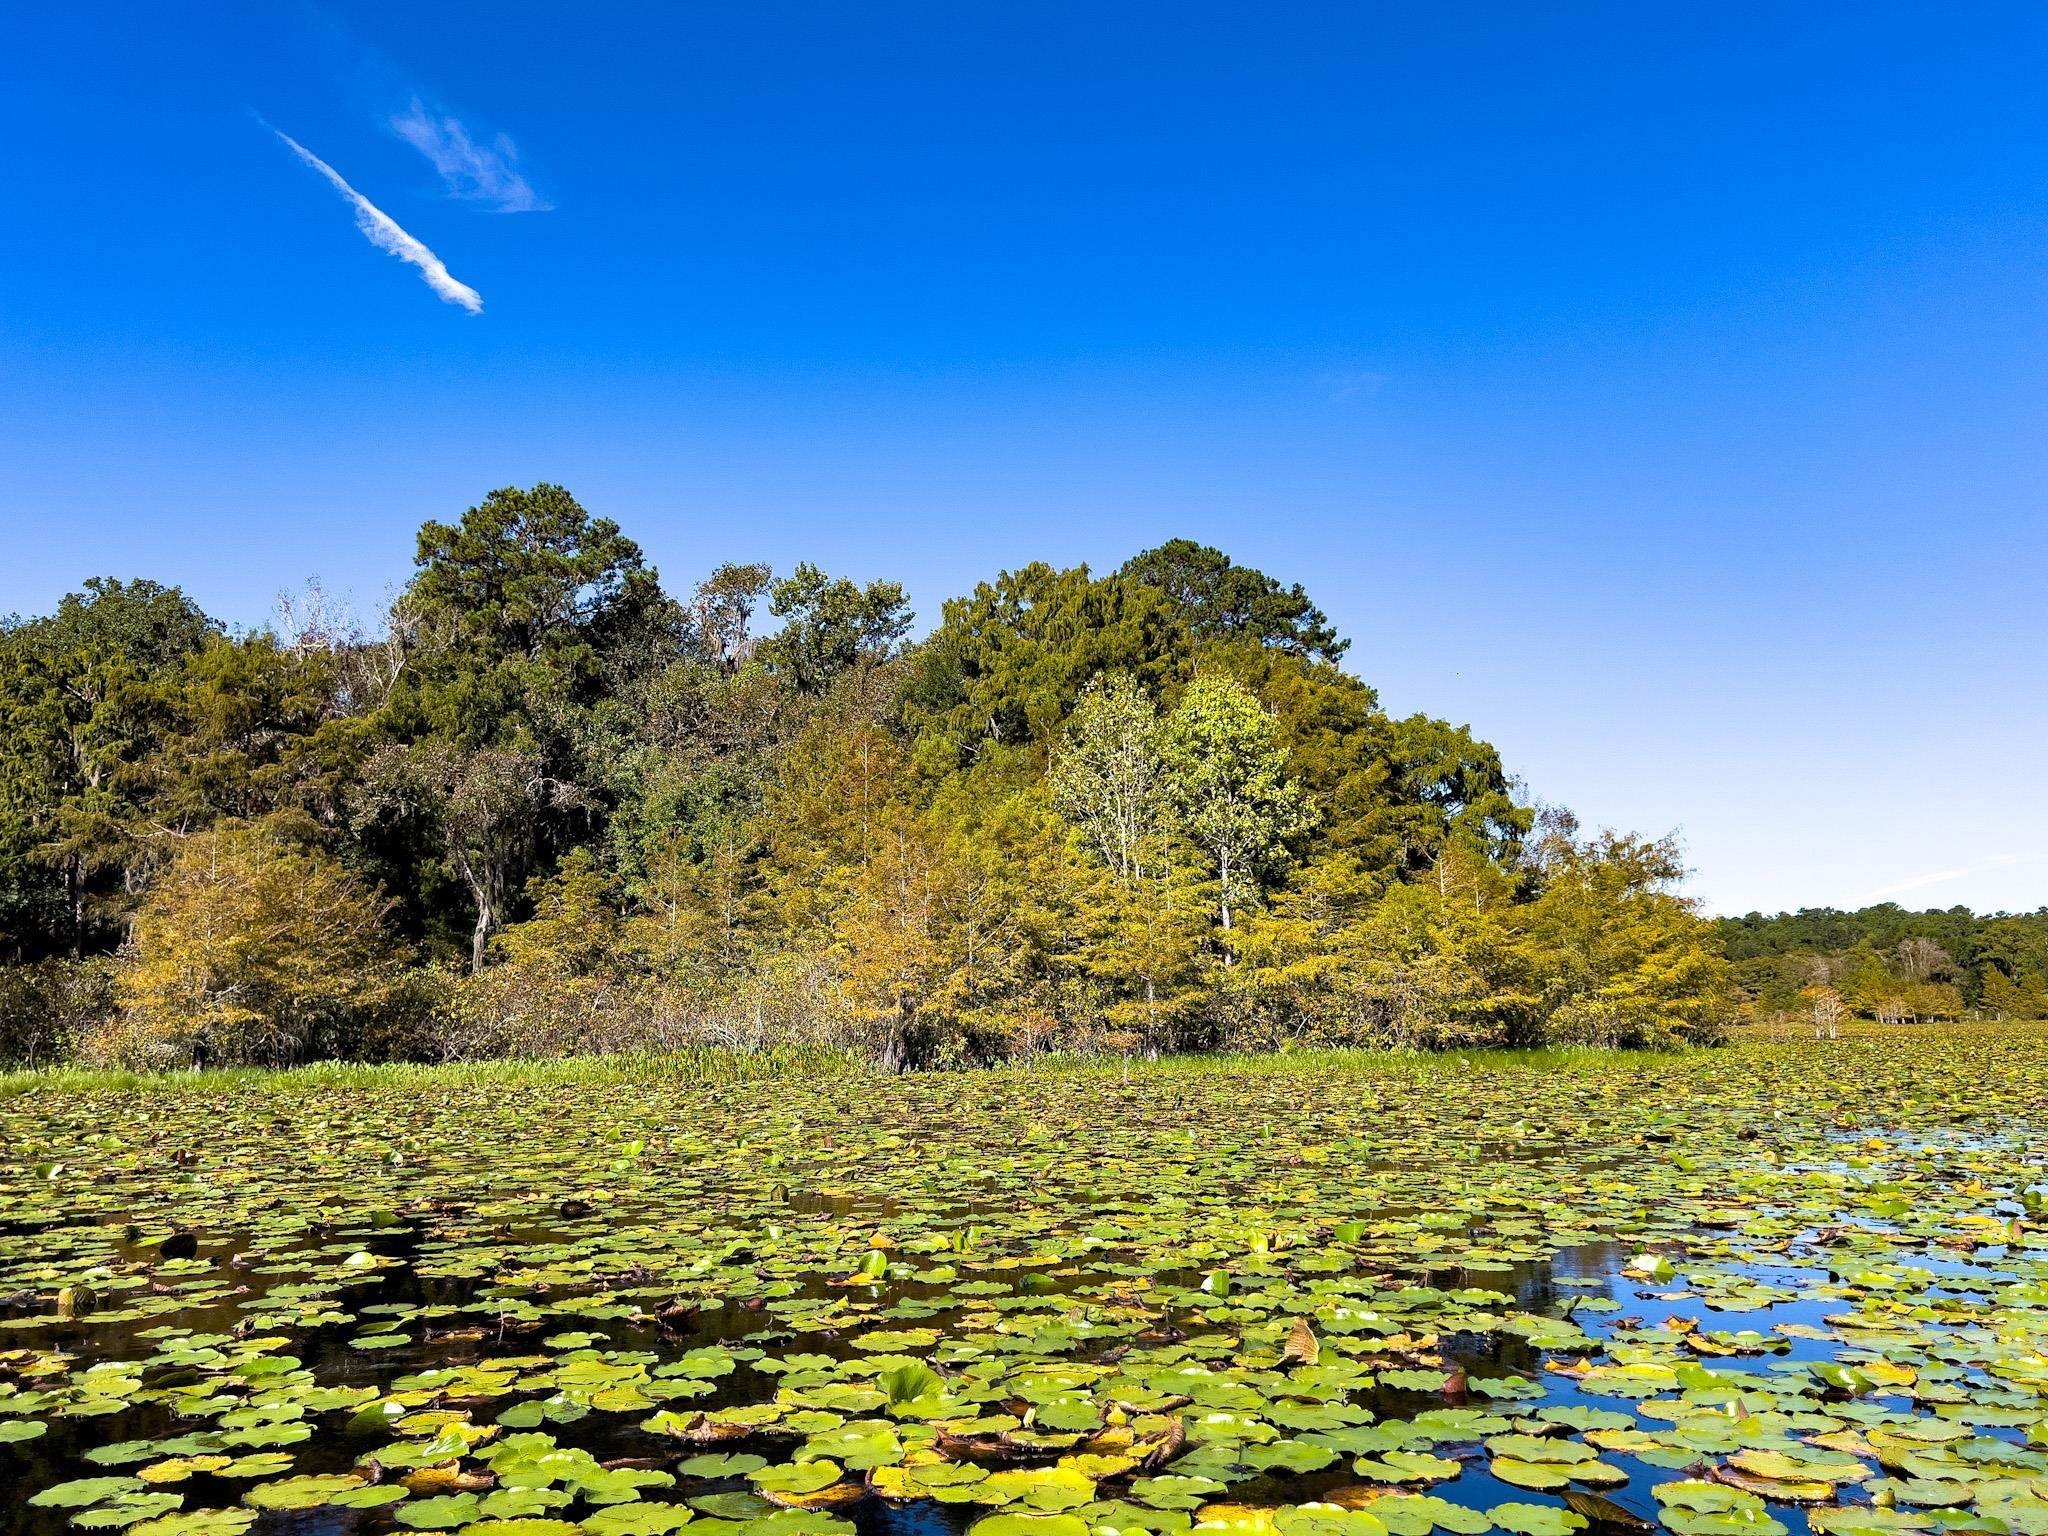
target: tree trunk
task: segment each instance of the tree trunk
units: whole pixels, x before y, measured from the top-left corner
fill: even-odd
[[[1231,880],[1231,862],[1228,852],[1222,852],[1219,858],[1219,870],[1221,926],[1226,937],[1232,932]],[[1233,968],[1235,960],[1234,950],[1227,939],[1223,948],[1223,963],[1226,968]]]
[[[477,975],[483,969],[488,938],[497,926],[504,899],[505,868],[493,859],[459,856],[458,867],[471,891],[477,912],[472,938],[470,974]]]
[[[908,1071],[912,1065],[909,1038],[911,1007],[908,994],[899,990],[896,1002],[896,1016],[880,1057],[881,1069],[892,1074],[900,1074]]]
[[[491,914],[488,906],[479,900],[477,917],[473,933],[470,966],[470,975],[477,975],[483,967],[485,950],[491,927]]]
[[[487,941],[497,924],[497,907],[493,883],[471,877],[471,887],[477,910],[476,922],[473,930],[470,975],[479,974],[484,966]]]
[[[67,859],[65,866],[65,876],[71,912],[71,957],[75,960],[82,958],[84,951],[85,923],[85,896],[84,877],[78,859]]]

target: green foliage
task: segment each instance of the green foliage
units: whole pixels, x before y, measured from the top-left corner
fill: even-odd
[[[287,646],[265,632],[236,640],[216,636],[184,663],[166,696],[156,736],[138,770],[137,781],[150,821],[181,835],[225,819],[251,822],[273,815],[291,815],[300,826],[316,827],[333,803],[349,766],[344,749],[326,728],[340,712],[341,677],[335,654],[321,648]]]
[[[468,890],[475,912],[469,961],[472,973],[482,968],[488,937],[503,922],[519,872],[531,863],[543,841],[547,812],[578,804],[580,787],[551,776],[542,753],[533,745],[464,747],[449,738],[431,735],[407,746],[384,746],[366,762],[353,804],[356,830],[417,838],[424,832]]]
[[[1318,812],[1316,847],[1348,851],[1388,876],[1412,878],[1429,869],[1454,838],[1477,844],[1503,865],[1514,862],[1533,816],[1513,799],[1512,786],[1495,750],[1463,728],[1420,715],[1396,719],[1383,713],[1370,686],[1331,665],[1304,665],[1283,654],[1236,644],[1204,652],[1213,665],[1244,683],[1273,713],[1290,772]]]
[[[217,635],[219,628],[178,590],[149,582],[94,578],[45,618],[8,622],[0,632],[0,927],[16,953],[25,957],[95,946],[117,932],[135,883],[130,870],[149,861],[140,843],[146,822],[136,763],[163,732],[166,697],[183,665]]]
[[[1676,864],[1661,844],[1538,840],[1494,749],[1460,725],[1386,714],[1370,686],[1336,665],[1346,646],[1305,593],[1188,540],[1169,541],[1105,577],[1033,563],[975,587],[917,644],[900,586],[728,563],[675,601],[620,528],[548,484],[493,491],[456,521],[422,528],[414,576],[373,638],[314,607],[280,634],[226,635],[172,588],[102,582],[0,635],[0,915],[8,959],[122,954],[116,1019],[74,969],[22,971],[12,994],[49,998],[48,1027],[11,1026],[0,1050],[40,1060],[74,1040],[121,1060],[296,1060],[309,1053],[465,1058],[798,1041],[853,1046],[895,1066],[980,1062],[1033,1051],[1361,1043],[1431,1046],[1710,1038],[1728,1007],[1726,975],[1697,916],[1667,889]],[[2012,934],[1982,947],[1997,1007],[2030,1007],[2048,958]],[[1951,980],[1924,975],[1910,994],[1859,960],[1842,986],[1880,1008],[1932,1010]]]
[[[112,967],[106,959],[97,957],[79,962],[50,957],[30,964],[0,966],[0,1065],[29,1068],[65,1061],[74,1055],[80,1043],[105,1022],[113,1010]]]
[[[1049,780],[1057,809],[1080,830],[1102,862],[1127,881],[1138,877],[1159,858],[1164,825],[1165,795],[1156,708],[1135,681],[1125,673],[1091,681],[1068,720],[1052,760]]]
[[[405,620],[418,634],[422,654],[395,691],[394,709],[402,713],[411,705],[433,728],[470,744],[501,741],[520,731],[541,731],[550,708],[591,703],[633,667],[658,657],[681,621],[637,547],[608,519],[593,518],[560,486],[541,484],[529,491],[507,488],[494,491],[453,525],[430,521],[419,532],[416,575],[407,591]]]
[[[563,1056],[582,1049],[623,1048],[648,1042],[628,1038],[620,1028],[622,1009],[616,1006],[628,979],[627,952],[617,889],[590,849],[572,849],[554,874],[531,882],[532,916],[498,931],[489,942],[494,964],[466,978],[457,992],[448,1026],[434,1037],[439,1054],[446,1056]]]
[[[1263,881],[1276,877],[1292,857],[1289,844],[1305,833],[1313,820],[1300,789],[1288,777],[1272,719],[1256,697],[1228,676],[1204,675],[1190,684],[1160,730],[1158,747],[1165,798],[1181,833],[1200,851],[1216,881],[1221,928],[1231,930],[1233,909]]]
[[[1349,646],[1298,584],[1286,587],[1260,571],[1234,564],[1222,551],[1177,538],[1131,558],[1117,573],[1126,581],[1157,590],[1170,601],[1183,626],[1198,640],[1250,640],[1297,657],[1337,663]]]
[[[847,579],[830,580],[816,566],[801,562],[791,576],[769,586],[770,613],[786,622],[781,630],[757,649],[759,658],[785,676],[798,694],[813,695],[824,693],[839,676],[857,667],[878,665],[891,657],[913,621],[901,585],[879,580],[862,589]]]
[[[452,879],[466,892],[473,916],[468,945],[470,968],[480,970],[489,936],[508,918],[525,880],[586,835],[618,734],[647,680],[687,652],[689,616],[664,594],[636,544],[607,519],[593,518],[564,488],[544,485],[495,490],[453,525],[430,521],[419,534],[416,575],[391,617],[409,655],[371,723],[390,744],[371,758],[353,816],[387,882],[404,893],[432,894],[436,876]],[[431,903],[412,898],[412,920],[431,939]]]
[[[1717,931],[1744,993],[1765,1013],[1800,1013],[1805,995],[1818,986],[1838,992],[1851,1012],[1890,1022],[1959,1018],[1972,1010],[2001,1018],[2048,1018],[2048,912],[1979,916],[1962,907],[1913,913],[1891,902],[1855,911],[1809,909],[1767,917],[1757,913],[1719,920]]]
[[[1047,744],[1057,733],[1086,686],[1101,675],[1122,672],[1153,692],[1192,654],[1192,642],[1169,600],[1158,589],[1113,578],[1097,580],[1084,567],[1063,571],[1035,562],[946,603],[940,627],[918,649],[904,687],[904,716],[917,732],[919,762],[935,773],[969,766],[986,752]]]

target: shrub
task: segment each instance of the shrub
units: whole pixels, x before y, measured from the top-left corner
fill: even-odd
[[[35,1068],[69,1059],[80,1041],[110,1018],[114,1004],[111,970],[104,960],[75,961],[47,959],[28,965],[0,967],[0,1066]]]

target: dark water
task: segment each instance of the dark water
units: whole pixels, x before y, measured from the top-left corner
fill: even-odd
[[[422,1276],[411,1262],[423,1240],[420,1228],[404,1223],[322,1234],[319,1242],[277,1245],[257,1255],[230,1234],[200,1234],[221,1294],[176,1313],[175,1324],[198,1333],[231,1333],[254,1300],[279,1281],[258,1271],[309,1251],[360,1248],[409,1262],[367,1274],[339,1299],[352,1320],[301,1331],[289,1350],[322,1383],[379,1388],[427,1367],[456,1366],[542,1349],[540,1337],[572,1328],[598,1336],[593,1348],[646,1351],[666,1360],[713,1342],[779,1343],[838,1358],[869,1352],[829,1333],[791,1334],[759,1309],[730,1304],[697,1310],[657,1327],[601,1317],[571,1324],[557,1317],[528,1335],[435,1338],[424,1328],[404,1347],[369,1351],[350,1346],[379,1306],[468,1308],[494,1291],[476,1280]],[[1790,1321],[1816,1326],[1839,1301],[1788,1300],[1729,1316],[1703,1296],[1670,1299],[1668,1289],[1624,1274],[1634,1247],[1603,1241],[1503,1269],[1420,1269],[1408,1279],[1443,1289],[1473,1288],[1504,1293],[1520,1312],[1565,1316],[1597,1339],[1631,1319],[1689,1318],[1708,1328],[1768,1329]],[[67,1511],[29,1507],[24,1496],[66,1478],[133,1468],[97,1468],[77,1458],[90,1447],[204,1430],[207,1421],[180,1421],[159,1404],[108,1415],[54,1420],[43,1438],[0,1449],[0,1531],[9,1536],[55,1536],[69,1529]],[[1621,1407],[1615,1398],[1583,1395],[1569,1378],[1543,1372],[1539,1349],[1512,1333],[1444,1337],[1441,1351],[1475,1378],[1522,1377],[1543,1382],[1541,1400],[1492,1404],[1476,1394],[1470,1404],[1512,1415],[1541,1406]],[[140,1359],[155,1347],[142,1333],[167,1321],[156,1317],[144,1324],[88,1324],[46,1320],[0,1336],[0,1345],[107,1359]],[[984,1511],[974,1506],[868,1498],[838,1511],[868,1536],[957,1536]],[[687,1450],[637,1428],[638,1414],[597,1413],[543,1427],[563,1445],[585,1448],[601,1459],[644,1458],[670,1464]],[[390,1436],[383,1428],[350,1433],[347,1411],[311,1416],[313,1438],[290,1446],[293,1474],[347,1471]],[[1325,1473],[1274,1474],[1231,1486],[1231,1503],[1300,1503],[1355,1481],[1346,1457]],[[392,1528],[390,1510],[325,1509],[261,1515],[257,1530],[365,1536]],[[1492,1478],[1475,1446],[1462,1476],[1427,1491],[1480,1508],[1533,1495]],[[1610,1453],[1605,1459],[1632,1476],[1607,1496],[1649,1521],[1658,1517],[1650,1486],[1681,1474]],[[713,1408],[773,1398],[777,1378],[743,1363],[688,1408]],[[1400,1420],[1445,1405],[1445,1396],[1379,1387],[1355,1397],[1381,1420]],[[233,1504],[251,1483],[198,1476],[176,1486],[191,1509]],[[1829,1341],[1773,1338],[1772,1361],[1832,1359]],[[720,1442],[719,1451],[753,1451],[779,1461],[787,1436]],[[797,1196],[792,1207],[840,1217],[855,1211],[850,1199]],[[1758,1264],[1747,1271],[1753,1278],[1795,1285],[1814,1270]],[[946,1289],[909,1283],[874,1288],[886,1300],[945,1295]],[[536,1226],[511,1235],[523,1245],[546,1245],[578,1234]],[[689,1496],[748,1486],[736,1479],[688,1488]],[[1194,1274],[1157,1276],[1152,1284],[1174,1290],[1193,1281]],[[1773,1509],[1797,1531],[1805,1525],[1796,1509]],[[1617,1311],[1581,1310],[1588,1301],[1612,1301]]]
[[[873,1353],[849,1336],[788,1329],[757,1304],[727,1302],[693,1308],[658,1325],[621,1318],[551,1318],[526,1330],[475,1326],[497,1310],[490,1302],[530,1297],[529,1287],[437,1274],[417,1260],[448,1254],[446,1227],[396,1218],[286,1239],[200,1231],[199,1263],[168,1267],[146,1246],[117,1242],[105,1263],[203,1287],[185,1307],[142,1321],[61,1322],[47,1316],[47,1296],[0,1297],[0,1319],[28,1324],[0,1331],[0,1365],[10,1349],[73,1355],[79,1361],[144,1359],[158,1348],[151,1331],[170,1325],[199,1334],[231,1335],[270,1293],[305,1284],[304,1264],[364,1250],[401,1261],[346,1284],[337,1300],[348,1321],[291,1330],[287,1350],[322,1386],[357,1385],[383,1390],[417,1371],[542,1352],[551,1334],[587,1332],[598,1350],[644,1351],[662,1362],[719,1341],[844,1357]],[[1839,1341],[1772,1335],[1784,1323],[1820,1329],[1842,1299],[1813,1294],[1830,1261],[1811,1245],[1749,1263],[1719,1261],[1703,1267],[1722,1279],[1755,1281],[1778,1290],[1759,1306],[1626,1274],[1638,1245],[1598,1241],[1504,1268],[1401,1266],[1388,1282],[1500,1292],[1517,1312],[1570,1319],[1595,1340],[1676,1317],[1710,1330],[1753,1330],[1766,1336],[1769,1352],[1702,1362],[1740,1370],[1834,1359]],[[28,1506],[26,1497],[60,1480],[134,1468],[100,1468],[79,1458],[92,1447],[204,1431],[210,1420],[179,1420],[162,1404],[93,1417],[52,1419],[43,1438],[0,1447],[0,1536],[56,1536],[71,1529],[69,1511]],[[1543,1351],[1513,1333],[1447,1335],[1439,1348],[1474,1380],[1520,1378],[1542,1384],[1542,1398],[1494,1403],[1475,1392],[1468,1405],[1514,1416],[1541,1407],[1626,1408],[1620,1399],[1581,1392],[1572,1378],[1543,1370]],[[607,1460],[643,1458],[668,1466],[699,1450],[637,1428],[645,1413],[598,1413],[541,1426],[559,1442]],[[957,1536],[985,1510],[972,1505],[866,1499],[837,1511],[867,1536]],[[312,1438],[281,1447],[293,1457],[289,1475],[346,1471],[390,1438],[385,1428],[351,1432],[347,1410],[308,1416]],[[1230,1485],[1230,1503],[1298,1504],[1357,1481],[1344,1457],[1329,1472],[1270,1475]],[[262,1513],[257,1531],[371,1536],[394,1528],[390,1510]],[[596,1218],[515,1225],[497,1234],[528,1265],[545,1265],[551,1246],[583,1244],[604,1225]],[[798,1191],[785,1201],[790,1219],[879,1224],[897,1213],[892,1201]],[[1492,1478],[1476,1446],[1461,1476],[1426,1491],[1469,1507],[1545,1498]],[[1650,1488],[1685,1473],[1609,1452],[1602,1458],[1631,1478],[1605,1495],[1647,1521],[1658,1519]],[[779,1378],[744,1362],[683,1408],[708,1409],[773,1399]],[[1032,1195],[1032,1187],[1013,1179],[993,1181],[934,1227],[965,1227]],[[1446,1397],[1379,1386],[1353,1398],[1381,1420],[1403,1420],[1446,1405]],[[446,1310],[441,1319],[407,1317],[409,1344],[368,1351],[353,1344],[382,1307]],[[1979,1270],[1973,1261],[1918,1252],[1892,1255],[1953,1283],[1924,1295],[1965,1298]],[[930,1300],[936,1326],[960,1302],[948,1286],[891,1281],[861,1291],[882,1303]],[[198,1476],[176,1486],[189,1510],[235,1505],[251,1482]],[[34,1233],[0,1220],[0,1233],[58,1254],[110,1230],[52,1227]],[[1138,1296],[1187,1290],[1200,1275],[1196,1269],[1132,1279]],[[714,1449],[784,1459],[787,1435],[720,1442]],[[1031,1285],[1056,1290],[1102,1283],[1101,1269],[1082,1265],[1080,1278],[1031,1276]],[[1526,1143],[1498,1148],[1501,1159],[1554,1159],[1559,1147]],[[737,1479],[656,1493],[671,1498],[747,1488]],[[839,1293],[814,1275],[793,1294],[818,1301]],[[1771,1512],[1801,1536],[1807,1525],[1799,1508],[1773,1504]],[[152,1367],[150,1385],[171,1385],[176,1368]],[[1075,1348],[1086,1361],[1118,1341]],[[475,1415],[484,1423],[507,1402],[491,1402]],[[309,1288],[322,1297],[334,1294],[325,1277]],[[436,1338],[436,1321],[459,1331]]]

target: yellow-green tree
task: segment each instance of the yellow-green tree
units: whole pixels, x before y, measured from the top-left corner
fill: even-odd
[[[697,858],[669,845],[654,850],[637,885],[635,907],[624,927],[624,943],[635,964],[653,976],[699,996],[709,996],[743,969],[755,952],[753,925],[754,872],[748,860],[749,837],[738,825],[728,822],[713,827]]]
[[[757,824],[762,847],[765,915],[782,943],[807,942],[826,934],[879,847],[892,814],[912,797],[916,786],[905,747],[864,709],[843,708],[822,713],[796,732],[777,755]]]
[[[873,824],[873,851],[854,881],[850,899],[836,923],[834,949],[848,995],[858,1015],[872,1024],[883,1064],[895,1070],[947,1057],[957,1050],[964,1016],[974,1007],[984,968],[1001,964],[1003,949],[998,933],[1004,919],[985,865],[918,811],[900,801],[884,807]]]
[[[1306,831],[1314,819],[1298,787],[1288,776],[1273,719],[1255,695],[1228,675],[1208,674],[1193,681],[1160,728],[1158,748],[1164,798],[1179,832],[1201,853],[1215,879],[1220,927],[1228,935],[1237,912],[1263,882],[1291,861],[1289,843]]]
[[[1640,1046],[1712,1041],[1725,1029],[1733,1009],[1733,978],[1712,925],[1700,916],[1695,902],[1674,893],[1684,871],[1675,842],[1607,833],[1581,840],[1566,828],[1539,840],[1538,857],[1543,890],[1528,909],[1527,924],[1541,981],[1543,1030],[1550,1039],[1599,1044]]]
[[[187,838],[155,881],[135,915],[130,950],[116,979],[123,1041],[131,1054],[166,1062],[285,1064],[315,1056],[347,1053],[353,1028],[388,997],[396,974],[395,956],[382,922],[388,905],[378,892],[320,851],[281,840],[259,828],[230,826]]]
[[[1211,892],[1195,866],[1194,850],[1171,833],[1157,712],[1143,688],[1129,674],[1115,673],[1089,683],[1053,747],[1048,778],[1051,800],[1068,829],[1069,919],[1074,962],[1099,987],[1103,1022],[1132,1045],[1152,1053],[1180,1030],[1189,1013],[1190,994],[1201,968]]]
[[[1367,920],[1386,883],[1353,853],[1337,852],[1311,863],[1239,927],[1237,961],[1227,979],[1236,1009],[1236,1044],[1259,1048],[1314,1044],[1398,1044],[1368,986],[1379,959]]]
[[[922,785],[900,740],[876,721],[858,676],[850,676],[821,712],[782,751],[759,818],[763,912],[774,952],[829,968],[844,1004],[886,1062],[900,1067],[941,1056],[983,988],[982,976],[1001,949],[991,936],[1007,921],[1001,904],[994,900],[989,859],[965,837],[929,814]]]
[[[444,1054],[466,1056],[497,1054],[552,1056],[636,1045],[635,978],[627,967],[628,952],[614,884],[589,850],[577,849],[567,855],[554,875],[529,882],[532,916],[502,929],[490,940],[491,964],[465,978],[458,992],[456,1013],[440,1042]]]
[[[1985,1010],[2002,1019],[2034,1019],[2048,1017],[2048,983],[2039,974],[2023,969],[2012,975],[1995,966],[1987,966],[1982,983],[1982,1003]]]
[[[1540,1032],[1539,1001],[1524,920],[1509,875],[1469,845],[1453,843],[1420,881],[1394,885],[1366,916],[1353,943],[1360,960],[1356,981],[1359,1016],[1368,1027],[1367,1042],[1402,1048],[1450,1048],[1534,1043]]]

